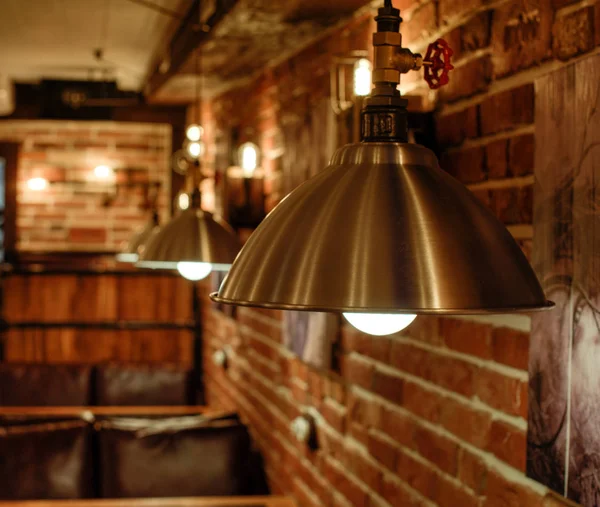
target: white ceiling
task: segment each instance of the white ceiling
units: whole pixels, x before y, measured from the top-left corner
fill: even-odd
[[[157,54],[162,51],[179,24],[177,19],[163,14],[130,0],[0,0],[0,72],[17,81],[37,81],[42,78],[69,79],[116,78],[123,89],[140,89]],[[191,5],[192,0],[146,0],[183,15]],[[99,63],[94,59],[93,52],[95,48],[103,48],[105,63]]]

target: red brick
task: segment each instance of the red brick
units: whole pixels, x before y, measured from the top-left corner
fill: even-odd
[[[495,94],[485,99],[479,106],[479,115],[482,135],[487,135],[513,128],[520,125],[533,123],[534,113],[534,91],[532,83],[520,87]]]
[[[346,409],[335,404],[327,400],[321,407],[321,414],[328,423],[337,431],[341,433],[345,432],[346,414]]]
[[[373,374],[373,380],[372,391],[396,404],[402,404],[403,384],[403,380],[399,377],[382,372],[376,369]]]
[[[558,15],[556,16],[552,30],[553,55],[560,60],[566,60],[580,54],[590,51],[594,46],[594,6],[588,6],[576,11]]]
[[[459,454],[458,479],[476,493],[479,494],[483,494],[487,486],[487,482],[488,468],[484,461],[481,457],[470,452],[463,448],[461,448]]]
[[[348,413],[351,420],[368,427],[373,426],[378,427],[381,423],[383,408],[381,404],[377,401],[357,395],[353,392],[350,392],[348,396]]]
[[[368,436],[368,446],[369,454],[375,459],[394,472],[396,466],[397,456],[397,449],[389,443],[387,441],[371,431]]]
[[[439,476],[430,465],[424,463],[403,452],[398,453],[397,468],[397,473],[399,477],[411,487],[429,498],[436,498],[439,487]]]
[[[329,397],[339,403],[344,404],[346,400],[346,386],[340,381],[336,379],[327,377],[323,377],[323,387],[325,396]]]
[[[488,477],[488,482],[484,506],[487,507],[540,507],[542,498],[536,492],[520,484],[513,483],[501,476],[494,470],[490,470]]]
[[[339,465],[334,465],[332,461],[325,458],[323,470],[325,477],[334,488],[336,489],[354,505],[365,505],[368,500],[366,492],[353,480],[346,475]]]
[[[461,26],[461,51],[465,53],[488,47],[491,41],[491,25],[492,11],[484,11],[473,17],[465,24]]]
[[[355,440],[361,443],[365,447],[369,446],[368,445],[369,431],[367,427],[355,422],[350,422],[348,432],[347,430],[348,435],[352,437]]]
[[[404,332],[406,335],[419,341],[437,345],[442,343],[439,330],[439,317],[428,315],[420,315],[413,322]]]
[[[511,415],[518,415],[526,417],[527,409],[527,383],[518,379],[508,377],[500,373],[484,368],[480,368],[475,377],[475,394],[485,403],[492,407]]]
[[[454,69],[450,74],[450,78],[448,84],[439,89],[439,98],[444,102],[452,102],[462,98],[465,98],[487,90],[492,79],[493,73],[493,68],[490,55],[484,55],[461,66]]]
[[[437,27],[436,7],[434,3],[427,3],[416,9],[411,16],[409,21],[402,24],[402,40],[404,46],[409,45],[421,38],[430,36],[434,32]]]
[[[388,362],[391,340],[386,337],[381,337],[368,335],[357,330],[346,324],[342,329],[342,339],[343,349],[345,353],[356,352],[382,362]]]
[[[493,212],[502,223],[508,225],[521,223],[521,213],[519,196],[520,190],[517,188],[503,188],[501,189],[494,189],[491,193],[492,203],[491,207]]]
[[[372,385],[373,371],[374,370],[373,365],[367,362],[359,356],[355,355],[345,355],[342,357],[341,370],[343,378],[352,383],[368,389],[370,389]]]
[[[404,414],[400,412],[390,410],[386,410],[381,420],[381,430],[397,443],[406,446],[412,446],[413,438],[413,433],[416,427],[415,422]]]
[[[413,441],[415,450],[423,457],[434,464],[443,471],[453,476],[457,474],[458,458],[458,445],[447,438],[432,432],[424,428],[416,428],[413,434]]]
[[[418,504],[411,503],[413,499],[408,495],[404,486],[392,476],[385,476],[382,482],[382,487],[380,493],[383,498],[392,506],[400,506],[407,507]]]
[[[508,160],[511,175],[516,176],[522,176],[534,173],[534,161],[535,143],[533,134],[521,135],[510,140]]]
[[[107,238],[107,233],[106,229],[100,228],[72,228],[69,230],[68,241],[75,243],[105,243]]]
[[[409,382],[404,382],[403,407],[421,418],[436,424],[439,420],[441,407],[443,400],[440,395],[430,390],[426,389],[415,383]]]
[[[487,449],[500,459],[525,473],[526,459],[526,453],[527,445],[525,432],[506,423],[499,421],[493,421],[490,432],[490,436]]]
[[[479,323],[461,319],[442,318],[441,321],[441,330],[446,346],[454,350],[486,359],[492,358],[491,339],[492,325]]]
[[[370,488],[376,492],[380,491],[382,483],[382,473],[376,465],[361,454],[357,452],[347,452],[344,464],[350,471]]]
[[[485,172],[484,161],[485,152],[483,147],[478,147],[465,150],[448,152],[444,153],[441,160],[441,165],[443,169],[463,183],[466,184],[484,181],[487,177]]]
[[[551,29],[553,13],[549,3],[544,1],[528,6],[520,0],[513,0],[495,9],[492,24],[492,48],[494,56],[494,69],[497,76],[505,76],[522,69],[528,68],[550,57],[551,49]]]
[[[501,139],[490,143],[485,146],[487,171],[489,179],[495,179],[506,178],[508,171],[508,141],[505,139]]]
[[[482,4],[482,0],[439,0],[438,12],[441,24],[447,24],[452,20],[470,11],[472,11]]]
[[[492,334],[492,341],[493,357],[494,361],[527,371],[528,367],[529,339],[529,333],[507,328],[495,328]]]
[[[447,397],[441,404],[440,424],[449,431],[468,443],[484,449],[490,437],[491,417],[489,413],[472,408],[465,404],[461,403]]]
[[[439,480],[439,488],[437,492],[437,502],[440,507],[454,507],[458,506],[463,507],[479,507],[480,503],[478,498],[464,488],[464,486],[458,486],[457,484],[446,479]]]
[[[475,105],[459,112],[443,116],[436,116],[436,132],[438,141],[443,147],[459,145],[467,138],[473,138],[478,136],[478,110]]]

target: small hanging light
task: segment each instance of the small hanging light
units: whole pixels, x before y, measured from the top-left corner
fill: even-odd
[[[367,96],[371,92],[372,70],[371,62],[365,58],[359,58],[354,65],[354,94],[357,96]]]
[[[186,130],[186,138],[190,141],[195,142],[199,141],[202,137],[203,133],[203,129],[200,125],[196,124],[190,124]]]
[[[246,142],[241,145],[238,151],[239,162],[242,169],[243,174],[245,178],[251,178],[258,166],[259,153],[259,149],[257,145],[250,142]]]
[[[191,165],[188,177],[188,200],[179,197],[178,202],[182,211],[167,224],[150,237],[140,255],[137,266],[156,269],[177,269],[182,276],[193,281],[201,280],[209,275],[211,271],[228,271],[240,247],[235,231],[220,217],[203,210],[201,206],[202,198],[200,190],[201,175],[200,159],[203,153],[203,144],[197,140],[188,144],[188,151],[191,146],[198,145],[198,151],[193,152],[194,161]],[[196,53],[196,121],[195,126],[200,124],[201,93],[199,85],[200,81],[200,48]]]
[[[217,293],[210,295],[218,303],[296,310],[340,312],[357,327],[374,334],[396,331],[411,322],[416,314],[462,314],[524,312],[551,307],[528,261],[511,235],[490,211],[464,186],[441,169],[434,153],[420,145],[408,143],[406,101],[397,90],[401,74],[425,67],[425,79],[433,90],[447,83],[452,51],[441,38],[431,44],[424,58],[401,46],[400,12],[387,0],[376,16],[377,30],[373,37],[374,51],[373,90],[364,102],[361,126],[362,142],[339,148],[327,168],[297,188],[275,207],[247,241]],[[379,315],[401,317],[388,326]]]

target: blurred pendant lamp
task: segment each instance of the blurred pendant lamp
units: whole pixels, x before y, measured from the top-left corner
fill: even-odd
[[[157,211],[154,210],[150,219],[144,227],[133,235],[127,243],[121,252],[117,253],[116,260],[123,263],[136,263],[139,258],[139,252],[144,249],[145,245],[148,240],[159,228],[159,217]]]
[[[223,271],[228,270],[240,248],[235,231],[220,217],[202,210],[201,203],[200,183],[202,178],[199,153],[190,167],[188,174],[189,206],[154,234],[147,242],[141,252],[137,267],[164,269],[177,269],[182,276],[193,281],[205,278],[212,270]],[[200,118],[201,98],[200,85],[199,58],[200,48],[196,54],[196,123],[192,126],[198,126],[201,136]]]
[[[426,81],[433,90],[447,83],[452,51],[441,38],[429,46],[425,58],[401,46],[400,12],[386,0],[376,17],[377,31],[373,37],[374,52],[373,89],[365,101],[362,113],[361,143],[348,145],[338,149],[327,168],[297,188],[276,206],[247,241],[217,293],[210,295],[218,303],[292,310],[342,312],[349,322],[364,332],[379,335],[396,332],[410,324],[417,314],[461,314],[527,312],[551,307],[529,263],[510,233],[470,191],[440,168],[436,156],[423,146],[407,143],[407,102],[397,90],[401,74],[424,67]]]

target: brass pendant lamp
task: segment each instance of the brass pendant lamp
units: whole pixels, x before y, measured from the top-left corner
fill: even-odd
[[[407,143],[406,103],[397,90],[401,74],[425,66],[425,79],[433,89],[448,83],[451,51],[441,39],[430,45],[425,58],[401,46],[400,15],[388,0],[376,16],[377,30],[373,37],[374,53],[373,89],[362,110],[361,143],[348,145],[338,149],[327,168],[297,188],[276,206],[247,241],[219,290],[210,297],[219,303],[293,310],[340,312],[356,327],[372,334],[388,334],[404,327],[418,314],[461,314],[527,312],[551,307],[529,263],[510,233],[468,189],[441,169],[434,153],[420,145]]]
[[[159,228],[159,220],[158,213],[154,210],[150,219],[143,228],[134,234],[126,244],[122,251],[116,254],[116,261],[124,263],[136,263],[139,258],[139,252],[144,249],[146,243],[149,239]]]
[[[177,269],[181,275],[190,280],[196,281],[205,278],[212,271],[227,271],[240,250],[240,246],[236,233],[224,219],[201,209],[200,183],[202,179],[200,160],[201,153],[199,152],[191,167],[187,182],[190,200],[190,207],[182,211],[168,223],[152,235],[140,252],[140,259],[137,263],[137,267],[160,269]],[[200,122],[201,96],[199,79],[201,75],[199,54],[201,50],[197,48],[196,57],[196,127],[201,134]]]

